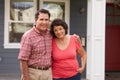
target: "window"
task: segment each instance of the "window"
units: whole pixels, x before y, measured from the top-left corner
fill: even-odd
[[[114,26],[112,25],[116,26],[120,26],[120,21],[119,23],[120,19],[120,5],[115,4],[111,3],[107,3],[106,12],[107,13],[106,16],[107,17],[106,20],[106,24],[109,25]]]
[[[4,31],[5,29],[4,38],[4,47],[7,48],[18,48],[20,47],[20,43],[19,45],[22,36],[26,31],[33,27],[34,21],[34,15],[37,9],[39,9],[44,8],[49,10],[51,14],[51,21],[55,18],[59,18],[64,19],[69,25],[69,0],[5,0],[5,24],[4,29],[5,27]]]
[[[7,48],[19,48],[19,44],[21,37],[25,31],[29,30],[32,26],[34,21],[34,11],[36,10],[35,7],[35,1],[33,0],[5,0],[5,25],[4,29],[5,27],[4,31],[5,29],[4,33],[5,31],[4,36],[4,47]]]

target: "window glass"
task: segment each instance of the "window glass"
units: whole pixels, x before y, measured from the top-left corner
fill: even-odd
[[[11,43],[15,42],[13,43],[17,42],[20,42],[22,36],[24,32],[25,32],[30,29],[33,25],[32,23],[9,23],[9,36],[10,34],[9,39],[10,44]]]
[[[34,11],[33,1],[31,0],[11,0],[10,5],[10,20],[17,21],[33,21],[34,20],[34,16],[31,15],[34,15],[33,9]]]
[[[115,19],[115,25],[120,25],[120,6],[118,5],[116,5],[115,8],[115,16],[116,14]]]
[[[65,9],[65,3],[63,2],[54,2],[44,1],[43,5],[43,9],[44,8],[50,11],[51,15],[50,21],[51,19],[51,21],[56,18],[65,19],[65,13],[64,15]]]
[[[8,39],[9,43],[17,43],[15,42],[19,43],[24,32],[25,32],[30,29],[33,25],[32,26],[34,19],[34,10],[35,12],[34,7],[34,2],[31,0],[10,0],[10,20],[8,26],[9,24],[9,30],[8,28],[9,32],[9,41]]]
[[[113,7],[114,9],[113,5],[107,5],[106,10],[107,11],[107,15],[112,15],[114,12]]]
[[[120,21],[119,23],[120,19],[120,6],[112,3],[108,3],[110,4],[107,4],[106,11],[107,15],[105,16],[107,16],[106,20],[106,24],[109,25],[115,25],[113,26],[117,25],[115,26],[120,25]]]
[[[115,15],[119,15],[120,17],[120,6],[118,5],[116,6],[115,7]]]
[[[120,16],[116,16],[115,19],[115,25],[120,25]]]
[[[114,24],[114,20],[113,16],[107,16],[107,20],[106,21],[107,25],[113,25]]]

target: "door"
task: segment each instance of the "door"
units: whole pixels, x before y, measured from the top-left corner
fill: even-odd
[[[105,50],[106,55],[105,60],[106,61],[105,64],[105,70],[108,71],[120,71],[120,7],[119,5],[111,4],[113,3],[109,4],[111,3],[107,4],[106,9],[106,14],[107,12],[106,17],[106,42],[105,46],[106,44],[106,50],[105,48],[106,52]]]

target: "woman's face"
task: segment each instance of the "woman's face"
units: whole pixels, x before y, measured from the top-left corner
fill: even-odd
[[[54,26],[53,31],[54,29],[54,34],[55,34],[57,38],[63,38],[65,35],[65,29],[61,26]]]

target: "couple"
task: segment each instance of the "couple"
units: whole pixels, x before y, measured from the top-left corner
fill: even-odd
[[[57,19],[53,20],[50,26],[50,30],[48,30],[50,18],[50,14],[48,10],[42,9],[38,11],[37,12],[35,15],[35,26],[24,34],[22,37],[21,42],[21,46],[18,58],[20,61],[20,66],[23,77],[22,79],[25,80],[80,80],[80,74],[84,71],[86,62],[86,53],[82,46],[80,42],[80,40],[77,36],[69,35],[67,33],[68,27],[66,23],[62,20],[61,19]],[[81,65],[80,67],[76,57],[77,53],[80,55],[81,59]]]

